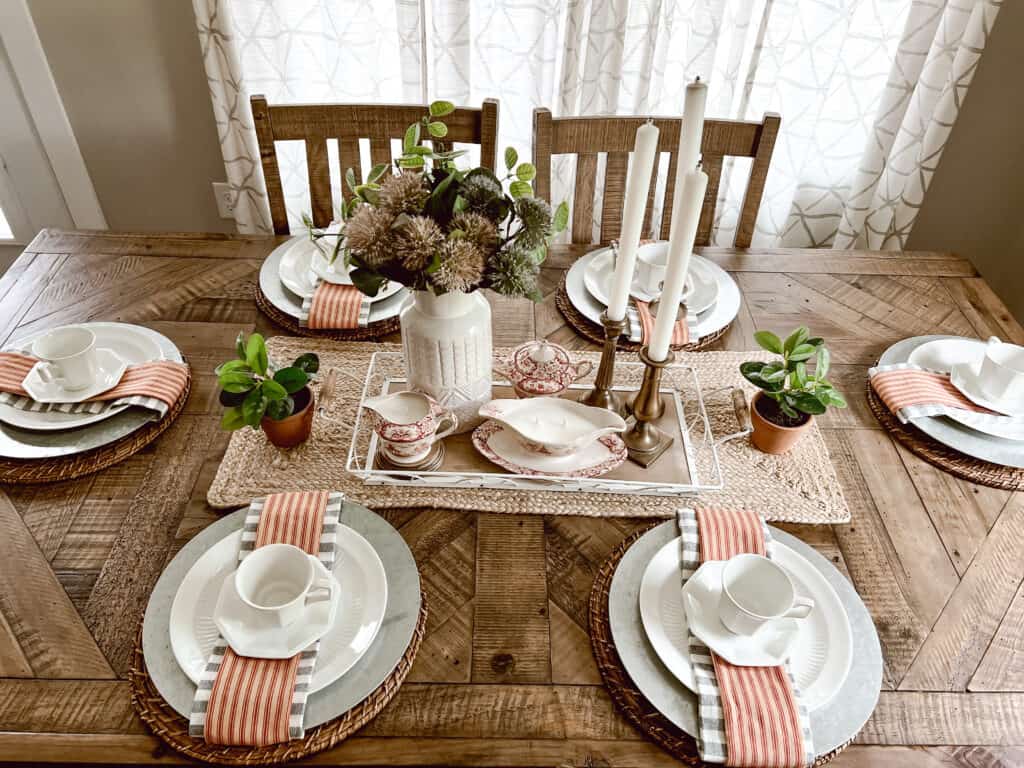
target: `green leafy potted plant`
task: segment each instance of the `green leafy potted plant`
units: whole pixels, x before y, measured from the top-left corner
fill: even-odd
[[[813,416],[823,414],[828,407],[846,408],[846,400],[826,378],[830,363],[830,355],[821,337],[811,337],[808,328],[801,326],[791,333],[784,341],[771,331],[759,331],[754,334],[755,341],[765,350],[780,355],[780,359],[767,362],[753,361],[741,363],[740,370],[743,376],[760,390],[753,399],[751,413],[753,428],[751,439],[756,448],[767,453],[780,454],[789,450],[810,426]]]
[[[275,369],[270,365],[264,339],[260,334],[253,334],[246,339],[244,333],[240,333],[236,341],[237,358],[226,362],[217,367],[216,372],[221,389],[219,397],[221,404],[226,408],[220,424],[224,430],[235,430],[246,426],[262,429],[272,444],[279,447],[293,447],[308,439],[312,426],[314,397],[308,385],[310,378],[320,367],[317,355],[310,353],[301,355],[289,366]]]

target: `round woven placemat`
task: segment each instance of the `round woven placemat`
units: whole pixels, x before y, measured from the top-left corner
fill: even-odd
[[[1024,469],[1009,467],[973,458],[948,447],[909,424],[903,424],[889,411],[867,381],[867,401],[872,412],[883,427],[908,449],[931,464],[960,478],[986,486],[1011,491],[1024,489]]]
[[[563,274],[559,287],[556,292],[556,305],[571,327],[582,336],[599,345],[604,345],[604,329],[581,313],[571,302],[566,289],[566,278]],[[732,324],[731,322],[721,329],[682,346],[671,346],[675,351],[698,351],[706,349],[715,343],[727,333]],[[627,351],[639,351],[643,345],[629,340],[624,336],[618,340],[617,348]]]
[[[350,329],[311,329],[300,325],[297,319],[283,312],[273,305],[257,285],[255,289],[255,297],[256,303],[260,310],[278,325],[294,335],[323,338],[345,341],[357,341],[376,340],[381,337],[399,330],[400,324],[399,316],[369,324],[365,327]]]
[[[334,719],[308,730],[303,739],[264,747],[234,747],[209,744],[188,735],[188,720],[173,709],[160,695],[147,672],[141,645],[141,623],[134,651],[133,666],[129,673],[132,703],[140,717],[154,734],[177,752],[197,760],[231,766],[271,765],[304,758],[331,748],[350,736],[379,714],[396,694],[411,668],[424,634],[427,616],[426,602],[422,600],[417,623],[408,647],[394,669],[380,685],[356,706]]]
[[[622,542],[601,567],[596,575],[590,595],[589,608],[589,629],[594,655],[605,685],[617,707],[636,729],[675,758],[690,766],[709,766],[700,759],[695,739],[680,729],[650,704],[628,675],[616,650],[611,634],[608,605],[609,592],[618,563],[632,544],[650,529],[653,525],[632,535]],[[830,752],[818,757],[813,765],[820,766],[831,762],[850,742],[845,743]]]
[[[109,444],[84,452],[66,456],[25,460],[0,458],[0,483],[41,484],[75,479],[101,470],[123,461],[151,443],[171,425],[183,410],[189,395],[191,383],[191,370],[189,367],[185,388],[163,418],[146,424],[127,435]]]

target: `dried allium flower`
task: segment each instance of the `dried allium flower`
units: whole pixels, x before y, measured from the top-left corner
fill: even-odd
[[[494,252],[498,239],[497,226],[485,216],[471,212],[463,212],[455,216],[452,220],[450,230],[461,230],[465,239],[473,243],[486,253]]]
[[[404,267],[411,271],[419,271],[430,264],[435,254],[441,249],[445,242],[445,236],[436,223],[430,218],[423,216],[412,216],[401,228],[397,234],[395,241],[395,250]]]
[[[394,216],[386,210],[369,205],[362,205],[348,221],[345,228],[346,241],[350,250],[360,257],[367,266],[378,267],[393,258],[395,237],[392,228]]]
[[[542,199],[530,196],[525,196],[517,199],[515,203],[515,210],[521,221],[522,228],[517,238],[517,243],[530,250],[540,247],[551,234],[552,222],[552,212],[549,204]]]
[[[380,206],[390,211],[396,216],[401,213],[413,214],[421,212],[429,196],[429,192],[423,174],[415,172],[408,172],[398,175],[389,175],[383,179],[380,193]]]
[[[470,210],[484,213],[490,216],[491,210],[503,197],[502,187],[493,174],[478,168],[478,172],[471,172],[462,182],[459,188],[459,195],[465,199]]]
[[[530,252],[517,241],[514,246],[503,249],[492,257],[488,266],[487,277],[489,287],[502,295],[511,296],[526,296],[536,301],[541,298],[537,285],[537,279],[539,272],[539,265]]]
[[[445,243],[442,253],[439,268],[432,275],[432,281],[438,287],[446,291],[468,292],[478,285],[483,277],[486,260],[484,254],[477,246],[465,239],[449,239]]]

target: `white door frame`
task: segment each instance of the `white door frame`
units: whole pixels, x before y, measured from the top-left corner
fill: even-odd
[[[52,168],[75,226],[86,229],[107,229],[107,223],[55,82],[26,0],[1,0],[0,5],[0,38],[38,136]]]

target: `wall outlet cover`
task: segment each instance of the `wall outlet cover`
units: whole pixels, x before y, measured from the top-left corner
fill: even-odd
[[[229,184],[225,182],[215,182],[212,184],[219,216],[223,219],[234,219],[234,208],[236,200],[236,194]]]

